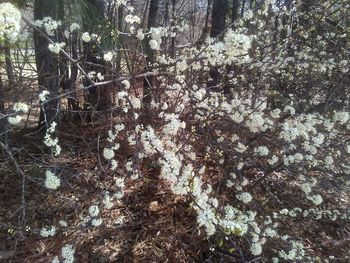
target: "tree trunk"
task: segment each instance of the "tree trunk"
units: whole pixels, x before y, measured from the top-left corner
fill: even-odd
[[[50,96],[51,100],[44,104],[44,105],[41,109],[39,121],[39,128],[43,127],[47,123],[54,121],[59,122],[59,100],[53,98],[58,95],[59,89],[58,63],[56,55],[49,51],[48,46],[49,42],[37,32],[34,32],[35,58],[38,76],[38,83],[40,88],[46,89],[50,92]],[[49,16],[55,19],[56,13],[56,1],[38,0],[34,0],[34,20],[41,19],[45,17]]]
[[[214,0],[213,5],[212,16],[211,27],[211,31],[210,36],[213,38],[217,38],[220,40],[224,39],[223,38],[223,33],[225,29],[225,23],[228,4],[227,0]],[[217,67],[215,67],[210,70],[210,76],[212,80],[208,83],[210,87],[215,87],[214,90],[217,90],[217,86],[219,82],[220,76],[219,72]]]
[[[228,74],[238,68],[236,66],[232,64],[226,66],[226,73],[225,80],[224,93],[226,97],[229,97],[231,93],[231,88],[233,88],[232,84],[229,83],[229,80],[227,76]],[[235,22],[237,21],[239,14],[239,5],[240,0],[232,0],[232,6],[231,23],[231,27],[233,31],[235,28]]]
[[[171,48],[170,46],[171,52],[171,58],[174,59],[176,55],[175,41],[175,37],[172,37],[171,40]],[[175,20],[176,4],[176,0],[172,0],[172,15],[174,20]]]
[[[243,17],[244,13],[245,4],[246,0],[242,0],[241,11],[240,16]]]
[[[199,38],[196,43],[197,48],[201,48],[199,47],[204,43],[206,39],[209,34],[209,23],[210,9],[212,2],[212,0],[208,0],[207,3],[206,14],[205,19],[205,23],[203,29],[202,27],[202,32],[200,37]]]
[[[225,29],[225,24],[228,2],[227,0],[214,0],[213,4],[211,28],[211,33],[210,35],[212,38],[219,37],[219,39],[223,39],[223,33]]]
[[[144,78],[144,93],[142,102],[143,106],[144,112],[143,112],[145,119],[149,119],[150,109],[151,104],[153,95],[152,92],[152,87],[154,84],[154,77],[148,77]],[[150,3],[148,19],[147,27],[149,31],[152,27],[156,27],[157,23],[157,15],[159,4],[159,0],[151,0]],[[148,65],[154,63],[156,59],[156,52],[150,47],[149,42],[151,40],[151,36],[147,35],[144,40],[144,45],[147,65],[146,66],[146,70],[148,67]]]
[[[14,74],[12,61],[11,57],[11,53],[10,48],[7,47],[3,50],[5,50],[5,54],[6,70],[7,77],[9,86],[11,86],[15,83],[15,79]]]
[[[8,123],[6,118],[4,118],[0,117],[0,139],[6,146],[7,142],[7,137]],[[0,76],[0,113],[5,115],[5,88],[3,85],[1,75]]]
[[[235,29],[234,23],[236,22],[234,21],[237,21],[239,14],[239,12],[240,0],[233,0],[232,3],[232,18],[231,16],[232,29]]]
[[[87,105],[90,110],[104,110],[109,109],[112,105],[111,92],[111,88],[107,86],[100,86],[98,87],[91,87],[87,92]],[[88,0],[87,11],[88,15],[84,17],[84,26],[86,31],[90,32],[103,22],[105,13],[105,4],[103,0]],[[86,59],[86,62],[90,62],[92,64],[86,65],[85,70],[88,72],[95,71],[104,74],[104,67],[100,67],[106,63],[102,59],[98,59],[97,56],[101,55],[99,51],[97,46],[93,43],[84,43],[84,51]],[[88,85],[90,84],[86,79],[85,84]]]
[[[122,27],[123,23],[123,19],[124,9],[123,5],[120,5],[118,8],[118,25],[117,23],[118,30],[122,32],[123,31]],[[122,52],[121,54],[120,50],[117,55],[116,68],[117,73],[120,73],[121,69]],[[120,36],[120,40],[121,42],[121,38]]]

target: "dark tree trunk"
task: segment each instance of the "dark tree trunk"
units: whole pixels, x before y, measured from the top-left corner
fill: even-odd
[[[242,18],[244,14],[245,4],[246,0],[242,0],[241,10],[240,14]]]
[[[91,87],[87,92],[87,105],[90,110],[105,110],[110,108],[112,104],[111,93],[111,88],[107,86]],[[103,0],[88,0],[87,11],[88,15],[84,17],[84,24],[86,31],[90,32],[103,22],[105,13],[105,4]],[[99,51],[97,46],[93,43],[84,43],[84,51],[86,59],[86,62],[91,63],[86,65],[85,70],[88,72],[94,71],[103,74],[105,73],[103,65],[105,64],[103,60],[96,57],[101,55]],[[88,85],[90,84],[87,80],[84,84]]]
[[[240,0],[233,0],[232,3],[232,18],[231,16],[232,29],[236,29],[235,28],[234,24],[237,20],[239,16],[239,12]]]
[[[171,40],[171,57],[174,59],[176,55],[175,41],[175,37],[172,37]],[[176,4],[176,0],[172,0],[172,15],[174,20],[175,20]]]
[[[123,27],[123,21],[124,9],[123,5],[120,5],[118,8],[118,25],[117,23],[118,30],[122,32],[123,30],[122,25]],[[122,53],[120,52],[118,52],[117,57],[116,67],[117,73],[119,73],[121,69],[121,65]],[[120,40],[121,42],[121,37]]]
[[[78,60],[78,34],[76,31],[72,33],[71,38],[71,55],[74,60]],[[69,80],[69,90],[71,91],[75,90],[76,86],[76,82],[78,75],[78,68],[75,64],[71,64],[71,72]],[[76,93],[75,92],[70,94],[68,101],[70,108],[71,108],[76,111],[80,110],[79,104]]]
[[[11,86],[15,83],[15,79],[14,74],[12,61],[11,56],[11,52],[9,48],[7,47],[4,49],[5,53],[6,71],[8,82],[9,86]]]
[[[58,95],[59,89],[58,63],[56,55],[49,51],[48,46],[49,42],[37,32],[34,32],[35,57],[38,76],[38,83],[40,88],[47,89],[50,93],[50,98],[53,98]],[[40,113],[39,123],[39,127],[43,127],[47,123],[54,121],[59,122],[59,99],[52,99],[45,103]],[[38,0],[34,0],[34,20],[41,19],[45,17],[49,16],[55,19],[56,15],[56,1]]]
[[[210,36],[213,38],[219,37],[219,39],[223,39],[223,33],[225,29],[225,24],[228,2],[227,0],[214,0],[213,5],[212,15],[211,32]]]
[[[228,4],[228,0],[214,0],[213,5],[212,16],[211,27],[211,31],[210,36],[213,38],[218,38],[216,39],[222,40],[224,35],[223,33],[225,29],[225,23]],[[214,87],[215,87],[214,90],[217,90],[217,86],[219,82],[220,76],[219,72],[217,67],[215,67],[210,70],[210,76],[212,80],[209,82],[209,86]]]
[[[232,6],[231,23],[231,27],[234,31],[235,27],[235,23],[237,20],[239,16],[239,12],[240,0],[232,0]],[[229,80],[227,76],[228,74],[236,69],[236,66],[232,64],[233,65],[228,65],[226,68],[226,74],[227,72],[225,79],[224,93],[226,97],[229,97],[231,93],[231,88],[233,88],[232,84],[229,83]]]
[[[153,96],[152,91],[152,87],[154,84],[154,77],[148,77],[144,78],[144,94],[142,102],[144,110],[143,114],[145,118],[145,119],[149,119],[150,109],[152,98]],[[149,31],[152,27],[157,27],[157,16],[159,4],[159,0],[151,0],[150,3],[148,19],[147,27]],[[147,35],[144,40],[144,46],[146,57],[146,70],[148,67],[148,65],[154,63],[156,59],[156,52],[150,47],[149,42],[152,38],[148,35]]]
[[[7,135],[8,123],[6,118],[1,118],[0,116],[0,139],[6,146],[7,142]],[[5,88],[3,85],[1,75],[0,76],[0,113],[5,115],[6,114],[5,109]]]
[[[211,8],[212,0],[208,0],[207,2],[207,6],[205,19],[205,23],[203,29],[202,27],[202,32],[200,37],[199,38],[196,43],[197,48],[201,48],[199,47],[204,43],[206,39],[209,34],[209,22],[210,12]]]

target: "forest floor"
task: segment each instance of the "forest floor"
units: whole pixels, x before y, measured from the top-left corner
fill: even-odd
[[[243,249],[244,258],[233,251],[230,242],[218,237],[206,240],[203,229],[198,229],[195,212],[190,208],[190,202],[187,198],[173,195],[168,188],[167,183],[159,178],[159,169],[150,165],[144,165],[141,179],[126,183],[125,197],[111,209],[100,209],[104,225],[96,228],[88,227],[81,223],[91,205],[100,202],[104,191],[113,189],[113,173],[104,171],[102,161],[98,157],[101,151],[96,145],[96,139],[104,128],[102,123],[99,127],[90,126],[80,127],[67,123],[58,133],[63,154],[52,160],[44,146],[40,134],[28,130],[15,132],[9,142],[12,151],[25,174],[25,189],[22,188],[23,178],[18,174],[9,160],[2,155],[0,162],[0,261],[5,262],[50,262],[55,255],[59,255],[62,247],[68,243],[74,245],[76,262],[248,262],[254,258],[249,255],[249,250],[242,240],[234,239]],[[307,250],[310,255],[319,256],[322,262],[331,255],[337,256],[333,262],[347,262],[345,258],[350,258],[350,221],[331,221],[326,219],[314,220],[299,217],[286,219],[280,230],[281,234],[291,233],[307,244]],[[292,181],[282,174],[276,173],[255,189],[252,195],[266,201],[264,211],[271,212],[287,207],[291,208],[296,207],[307,208],[308,204],[296,201],[303,199],[295,188],[291,187]],[[350,209],[350,187],[348,178],[325,175],[318,175],[318,192],[323,196],[324,202],[323,209],[346,211]],[[61,187],[56,191],[49,191],[43,185],[45,171],[54,164],[61,179]],[[39,236],[40,228],[58,224],[59,219],[67,221],[69,227],[61,229],[54,237],[44,238]],[[274,252],[273,248],[264,250],[264,255]],[[249,179],[253,181],[257,179],[257,175],[253,173]],[[258,257],[254,262],[263,262]],[[122,175],[120,171],[116,171],[117,175]]]

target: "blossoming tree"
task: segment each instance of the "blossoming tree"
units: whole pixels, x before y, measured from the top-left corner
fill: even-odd
[[[192,222],[199,238],[207,240],[207,251],[227,262],[310,262],[338,260],[348,260],[350,256],[344,248],[340,255],[322,250],[316,241],[310,242],[303,229],[304,225],[312,225],[313,229],[320,230],[323,222],[349,225],[349,206],[342,204],[337,207],[332,206],[332,196],[323,185],[325,178],[348,178],[350,154],[349,73],[349,2],[340,0],[323,0],[316,4],[309,1],[251,1],[249,8],[244,1],[232,1],[231,25],[225,17],[216,21],[230,26],[211,29],[216,31],[203,42],[198,40],[202,35],[197,24],[188,25],[185,9],[193,11],[186,1],[174,1],[171,18],[163,27],[158,19],[162,1],[150,1],[148,23],[143,22],[144,6],[137,1],[105,1],[106,14],[123,14],[126,20],[115,29],[106,22],[107,34],[99,24],[95,32],[89,32],[79,25],[79,18],[61,21],[44,16],[34,21],[22,15],[27,28],[43,38],[45,47],[55,59],[52,63],[65,63],[71,74],[77,70],[74,89],[53,91],[50,85],[40,81],[35,103],[31,106],[19,101],[10,101],[11,107],[0,116],[10,124],[3,132],[11,136],[24,121],[22,116],[37,105],[58,111],[56,106],[89,101],[83,93],[108,87],[109,108],[92,112],[99,117],[88,122],[90,130],[99,124],[100,130],[94,133],[93,143],[96,161],[94,173],[104,178],[95,182],[99,192],[79,206],[78,192],[84,190],[73,188],[87,180],[78,176],[89,172],[71,169],[77,178],[64,173],[63,162],[69,157],[81,158],[81,149],[76,150],[77,155],[68,155],[73,146],[64,143],[65,127],[43,112],[46,128],[42,146],[51,154],[41,169],[42,178],[38,179],[26,172],[25,165],[15,154],[10,142],[2,140],[1,147],[22,180],[22,220],[20,226],[13,228],[25,238],[30,232],[44,239],[54,238],[61,233],[76,237],[92,230],[126,226],[122,219],[110,222],[114,209],[134,205],[128,201],[136,185],[148,186],[151,182],[164,188],[167,194],[184,200],[189,209],[195,213],[196,222]],[[31,230],[27,229],[32,223],[26,220],[27,202],[26,188],[27,180],[32,180],[53,199],[60,199],[60,192],[74,189],[68,200],[76,205],[74,215],[66,218],[64,213],[50,222],[36,224],[39,228]],[[17,41],[20,34],[20,13],[12,4],[6,3],[0,7],[0,44]],[[51,262],[73,262],[78,251],[77,241],[73,238],[49,254]],[[84,52],[76,53],[79,48],[87,48],[94,60],[84,60]],[[199,15],[199,22],[209,17],[205,7]],[[219,2],[215,0],[213,14],[220,13]],[[59,42],[54,36],[61,29],[64,33]],[[38,67],[35,71],[40,80],[41,72]],[[78,107],[75,112],[84,113]],[[337,241],[346,248],[345,242]],[[55,79],[63,73],[58,71]],[[149,209],[154,210],[155,201]],[[350,197],[348,188],[345,196]]]

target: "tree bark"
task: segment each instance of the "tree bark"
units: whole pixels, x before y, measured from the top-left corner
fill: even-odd
[[[8,82],[9,86],[11,86],[15,83],[15,79],[14,74],[12,61],[11,57],[11,53],[10,48],[6,47],[5,50],[4,48],[5,54],[6,70]]]
[[[144,110],[144,112],[143,113],[147,120],[150,116],[148,116],[150,113],[150,108],[152,100],[153,95],[151,90],[153,85],[154,85],[154,77],[145,77],[144,80],[144,93],[142,102]],[[156,27],[157,23],[157,16],[159,4],[159,0],[151,0],[150,3],[148,19],[147,27],[149,31],[152,27]],[[151,36],[147,35],[144,40],[144,45],[147,65],[146,66],[146,70],[148,67],[148,65],[154,63],[156,59],[156,52],[150,47],[149,42],[151,40]]]
[[[59,100],[53,98],[58,94],[59,90],[59,86],[58,65],[57,56],[52,53],[48,48],[49,42],[37,32],[34,33],[35,56],[38,78],[38,83],[40,88],[46,89],[50,92],[50,96],[51,100],[44,104],[41,109],[39,121],[39,128],[43,127],[45,123],[49,123],[53,121],[59,122]],[[34,20],[41,19],[48,16],[55,19],[56,15],[56,1],[38,0],[34,0]]]
[[[87,92],[87,107],[91,110],[104,110],[109,109],[112,105],[111,88],[107,86],[91,87]],[[96,26],[101,24],[104,19],[105,9],[105,2],[102,0],[87,0],[88,6],[86,12],[88,15],[84,17],[84,26],[86,31],[90,32],[97,27]],[[97,47],[94,43],[84,43],[84,50],[86,61],[92,63],[86,65],[85,68],[87,72],[95,71],[96,73],[99,72],[103,75],[105,73],[103,65],[106,63],[101,59],[96,58],[100,53]],[[87,79],[84,84],[89,85]]]
[[[7,135],[8,123],[6,118],[1,118],[0,116],[0,140],[5,144],[7,144]],[[0,113],[5,115],[5,88],[2,81],[1,74],[0,76]]]
[[[211,28],[210,36],[213,38],[218,38],[216,39],[222,40],[224,35],[223,34],[223,33],[225,29],[225,24],[226,16],[228,5],[228,1],[226,0],[214,0],[213,5],[212,15]],[[219,82],[220,76],[219,72],[217,67],[215,67],[211,69],[209,73],[212,80],[207,84],[212,87],[216,87],[213,89],[217,90],[217,86]]]
[[[223,39],[223,33],[225,29],[225,24],[226,16],[228,5],[228,1],[226,0],[214,0],[213,5],[212,15],[211,32],[210,37],[214,38],[219,36],[219,39]]]

